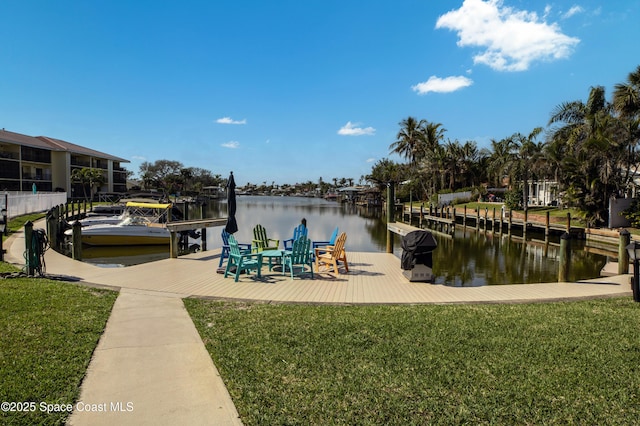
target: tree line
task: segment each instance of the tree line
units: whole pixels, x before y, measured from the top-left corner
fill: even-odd
[[[479,192],[488,186],[507,187],[518,194],[522,200],[528,200],[528,182],[545,179],[557,182],[560,198],[564,205],[584,211],[588,222],[594,226],[607,222],[609,198],[630,195],[634,188],[634,180],[639,164],[638,145],[640,138],[640,65],[630,73],[626,81],[615,85],[612,99],[607,101],[604,86],[591,87],[586,101],[578,100],[560,104],[552,112],[546,128],[538,127],[526,134],[516,133],[499,140],[493,139],[489,148],[479,149],[475,141],[462,142],[445,138],[446,129],[441,124],[411,117],[402,120],[396,139],[389,147],[390,151],[404,158],[407,163],[399,164],[386,158],[376,163],[367,179],[382,186],[390,182],[405,182],[404,191],[410,190],[425,199],[437,193],[455,191],[465,188],[474,188]]]

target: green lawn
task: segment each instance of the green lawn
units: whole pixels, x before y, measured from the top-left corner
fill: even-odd
[[[27,406],[28,412],[0,411],[0,424],[23,425],[44,425],[63,424],[68,413],[47,414],[42,411],[41,403],[56,404],[73,404],[79,396],[80,385],[94,350],[103,331],[117,295],[115,292],[78,286],[74,284],[39,278],[16,278],[12,279],[0,279],[0,402],[35,402],[31,407]],[[0,262],[0,272],[18,271],[13,266]]]
[[[640,343],[638,336],[640,307],[628,297],[605,300],[541,304],[417,306],[327,306],[244,304],[187,299],[185,303],[231,394],[245,424],[584,424],[633,424],[640,416]]]

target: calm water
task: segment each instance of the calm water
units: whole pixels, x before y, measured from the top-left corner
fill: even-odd
[[[502,236],[458,227],[453,237],[434,233],[438,242],[438,247],[433,253],[433,269],[437,283],[453,286],[475,286],[499,284],[549,282],[557,281],[559,250],[555,243],[550,244],[514,241]],[[370,209],[312,198],[239,196],[237,200],[237,219],[239,230],[235,235],[240,243],[251,242],[253,227],[260,223],[266,228],[269,238],[283,240],[291,237],[294,228],[305,217],[311,240],[327,240],[336,226],[347,234],[347,251],[386,252],[386,223],[379,209]],[[83,252],[88,262],[111,266],[155,260],[168,257],[168,248],[140,248],[129,254],[122,250],[95,248],[96,256],[92,255],[93,247]],[[585,251],[579,242],[573,242],[569,279],[574,280],[598,277],[600,271],[607,260],[606,256]],[[211,202],[207,210],[207,217],[227,217],[226,201]],[[221,227],[207,229],[208,248],[219,248]],[[402,253],[400,237],[395,236],[394,253],[399,257]],[[193,241],[195,249],[198,241]]]

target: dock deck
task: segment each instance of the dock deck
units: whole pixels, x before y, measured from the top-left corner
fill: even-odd
[[[181,297],[197,297],[280,303],[378,304],[476,303],[546,301],[631,295],[630,275],[618,275],[573,283],[518,284],[475,287],[452,287],[427,283],[410,282],[402,273],[399,260],[394,254],[367,252],[347,252],[350,273],[336,275],[326,270],[316,274],[314,280],[308,275],[293,279],[276,269],[270,272],[264,266],[262,280],[250,275],[242,275],[239,283],[216,272],[220,254],[218,249],[123,268],[104,268],[73,260],[50,249],[45,253],[46,271],[47,275],[64,277],[85,284],[171,293]],[[6,261],[24,266],[24,237],[22,233],[17,233],[7,241],[8,251]]]

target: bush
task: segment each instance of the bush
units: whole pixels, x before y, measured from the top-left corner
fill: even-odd
[[[640,227],[640,199],[635,199],[629,207],[629,208],[621,212],[620,215],[621,215],[630,221],[631,226],[638,228]]]
[[[523,205],[523,196],[521,191],[517,189],[513,189],[505,192],[505,198],[504,202],[505,208],[513,210],[517,210],[522,209]]]

